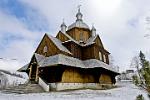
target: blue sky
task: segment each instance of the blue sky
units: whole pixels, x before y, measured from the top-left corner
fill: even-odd
[[[5,60],[0,60],[1,65],[3,66],[2,69],[10,69],[15,70],[24,64],[28,63],[33,53],[45,32],[54,36],[55,36],[60,29],[60,25],[64,17],[66,25],[68,26],[76,20],[75,15],[77,11],[77,5],[81,4],[81,11],[83,15],[84,21],[91,27],[93,22],[97,30],[97,34],[99,34],[101,38],[105,48],[110,52],[113,57],[115,61],[114,64],[120,66],[120,70],[124,70],[129,67],[132,58],[141,50],[148,55],[147,58],[150,59],[150,48],[148,44],[150,43],[150,37],[145,38],[144,35],[150,33],[146,28],[150,27],[145,21],[145,17],[150,16],[150,6],[149,8],[150,0],[112,0],[114,1],[106,0],[1,0],[0,3],[0,57],[8,58]],[[11,59],[16,57],[17,61],[12,61],[7,59]],[[10,65],[14,67],[9,68]]]
[[[19,20],[25,24],[26,24],[27,28],[32,31],[39,31],[48,30],[48,24],[46,18],[39,13],[36,9],[32,8],[27,5],[26,5],[21,2],[19,1],[21,0],[1,0],[0,4],[0,8],[2,12],[15,17]],[[42,20],[42,22],[37,22],[41,20]]]

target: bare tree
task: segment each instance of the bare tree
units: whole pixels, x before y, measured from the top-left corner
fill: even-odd
[[[144,83],[142,77],[140,67],[140,62],[139,57],[136,56],[132,58],[131,62],[130,67],[135,68],[136,68],[138,76],[139,76],[140,82],[141,85],[145,85],[142,83]]]

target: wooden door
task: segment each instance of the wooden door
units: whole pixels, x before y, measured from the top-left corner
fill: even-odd
[[[33,66],[32,64],[31,74],[30,78],[31,77],[30,79],[33,81],[35,81],[36,77],[37,65],[38,64],[34,64]]]

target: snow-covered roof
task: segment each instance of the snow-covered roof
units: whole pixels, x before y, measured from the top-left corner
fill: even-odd
[[[94,40],[96,39],[97,35],[93,37],[93,36],[88,39],[85,43],[86,44],[80,44],[79,41],[77,41],[70,36],[66,33],[63,33],[65,36],[69,38],[70,39],[61,43],[65,43],[71,41],[72,41],[77,44],[81,46],[87,46],[95,43]]]
[[[88,44],[92,42],[94,42],[94,41],[98,35],[94,36],[92,36],[85,42]]]
[[[78,20],[72,24],[69,26],[68,25],[68,30],[69,30],[75,27],[81,28],[90,29],[88,25],[81,20]]]
[[[70,66],[74,67],[87,68],[94,68],[98,67],[96,68],[100,67],[113,72],[117,73],[119,72],[117,72],[109,65],[99,60],[95,59],[83,60],[85,61],[80,60],[76,58],[67,56],[61,54],[57,54],[59,55],[56,55],[48,57],[42,58],[44,59],[38,62],[40,68],[41,67],[45,67],[57,65],[61,64],[62,65]]]
[[[3,75],[1,71],[0,74],[1,77]]]
[[[34,55],[38,63],[39,62],[41,61],[46,58],[42,55],[35,53]]]
[[[69,41],[72,41],[76,43],[77,44],[79,44],[79,42],[74,39],[66,33],[63,33],[65,36],[69,38]],[[67,41],[68,41],[68,40],[67,39]]]
[[[54,43],[58,48],[59,49],[62,51],[63,51],[67,53],[71,54],[71,53],[67,48],[63,46],[61,41],[54,37],[50,35],[48,35],[49,37]]]
[[[95,67],[101,67],[108,70],[115,72],[117,71],[111,66],[99,60],[95,59],[90,59],[88,60],[83,61],[83,62],[85,66],[89,66],[90,68],[90,66]]]
[[[98,35],[94,36],[91,36],[86,42],[84,46],[86,46],[96,43],[94,41]]]
[[[26,71],[28,69],[29,63],[25,65],[19,69],[17,70],[21,72],[23,71]]]

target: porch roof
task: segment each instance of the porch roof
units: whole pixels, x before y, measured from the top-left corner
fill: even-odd
[[[44,67],[48,67],[56,65],[63,65],[75,67],[84,68],[102,68],[110,71],[114,73],[119,74],[113,67],[101,61],[96,59],[80,60],[76,58],[67,56],[62,54],[60,54],[48,57],[45,57],[39,54],[36,54],[35,52],[35,56],[37,60],[37,62],[40,68]],[[28,64],[24,66],[17,71],[23,71],[27,70],[27,69],[29,65],[30,64]]]
[[[107,70],[111,71],[115,73],[118,73],[113,67],[99,60],[95,59],[84,60],[80,60],[76,58],[67,56],[60,54],[52,56],[48,57],[45,57],[42,61],[41,59],[38,63],[40,68],[41,67],[46,67],[56,65],[63,65],[75,67],[86,68],[99,68],[97,67],[103,68]]]

